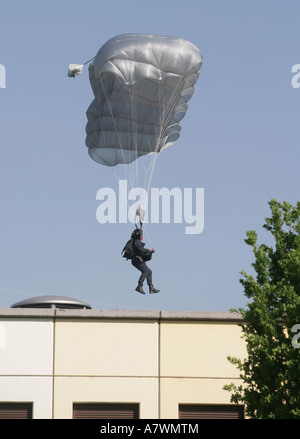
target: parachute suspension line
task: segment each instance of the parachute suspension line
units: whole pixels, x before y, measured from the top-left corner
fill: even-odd
[[[170,109],[177,98],[177,89],[182,81],[178,81],[178,83],[174,89],[167,103],[162,92],[161,87],[158,87],[158,100],[160,104],[159,109],[160,112],[159,121],[164,121],[164,123],[158,123],[157,140],[153,153],[145,157],[141,157],[144,170],[144,187],[148,199],[159,149],[162,136],[167,126],[172,113]],[[131,101],[131,113],[132,123],[128,122],[128,131],[133,130],[134,160],[127,166],[123,166],[130,188],[139,187],[139,171],[138,148],[137,122],[136,108],[137,108],[136,98],[130,86],[129,87],[126,83]],[[111,116],[121,152],[125,162],[124,150],[117,127],[110,100],[107,94],[105,86],[103,88],[109,111]],[[144,228],[146,234],[149,241],[152,245],[151,239],[142,219],[145,215],[145,211],[144,207],[140,205],[135,214],[135,226],[137,227],[137,217],[139,217],[140,228]],[[122,197],[126,199],[127,208],[129,211],[130,205],[128,199],[127,194],[122,193]],[[144,159],[150,158],[150,163],[148,168],[145,167]],[[114,169],[113,171],[118,184],[120,179]]]
[[[159,127],[156,133],[157,138],[154,152],[150,156],[150,163],[147,170],[143,161],[144,169],[144,187],[146,191],[148,200],[149,198],[149,194],[153,177],[155,166],[158,155],[158,151],[160,146],[162,134],[164,130],[164,126],[159,122],[164,120],[164,109],[167,103],[164,100],[163,93],[161,87],[158,87],[158,110],[159,108],[158,127]],[[151,246],[154,247],[150,236],[148,232],[147,227],[144,226],[144,230],[147,236],[147,238]]]
[[[151,163],[148,169],[149,171],[149,176],[148,178],[147,187],[145,187],[147,195],[148,197],[149,195],[150,189],[152,181],[155,165],[158,154],[157,150],[154,154],[153,152],[153,156],[151,159]]]
[[[136,105],[134,99],[134,95],[129,87],[126,83],[129,94],[131,98],[131,115],[132,121],[128,120],[128,134],[133,134],[129,132],[133,129],[134,141],[134,148],[135,156],[133,161],[128,165],[124,164],[123,169],[128,182],[129,182],[129,189],[133,188],[135,183],[138,188],[138,151],[137,132],[137,128],[134,129],[134,121],[138,119],[136,119]],[[111,103],[106,92],[106,89],[103,87],[104,92],[106,101],[107,102],[111,117],[113,121],[114,127],[117,137],[119,146],[125,163],[125,158],[123,145],[121,141],[114,115],[112,109]],[[135,221],[135,225],[137,228],[137,216],[139,217],[140,227],[142,229],[145,210],[140,205],[136,212],[134,220]],[[128,199],[127,193],[125,194],[123,190],[121,195],[126,202],[128,211],[131,206]],[[119,183],[120,178],[117,174],[113,168],[113,172],[117,182]]]
[[[143,185],[147,195],[147,199],[148,199],[155,165],[158,153],[161,137],[161,129],[156,132],[157,141],[156,142],[154,151],[152,153],[148,154],[143,157],[141,157],[141,160],[136,160],[136,175],[138,175],[138,162],[143,165],[144,184]],[[159,86],[158,88],[158,92],[159,96],[158,100],[159,104],[161,101],[161,90]],[[145,161],[148,161],[147,160],[151,163],[146,167],[145,165]],[[138,148],[137,139],[136,137],[136,149]],[[159,116],[158,120],[160,120],[162,116]]]
[[[132,121],[133,139],[134,156],[134,160],[130,164],[133,180],[135,176],[135,187],[139,187],[139,177],[138,154],[138,134],[137,123],[138,125],[137,116],[137,103],[135,99],[135,96],[130,85],[127,84],[128,93],[130,97],[131,103],[131,117]]]
[[[159,119],[165,122],[159,125],[159,129],[157,133],[157,137],[158,139],[156,144],[155,151],[152,155],[152,162],[150,166],[150,176],[148,177],[147,194],[149,194],[151,184],[153,176],[155,166],[158,155],[158,151],[163,133],[164,133],[169,121],[171,114],[172,114],[170,109],[176,101],[178,89],[181,82],[182,81],[178,81],[178,83],[174,89],[168,102],[166,100],[163,94],[162,88],[158,86],[158,100],[161,106],[159,106],[160,114]]]
[[[155,150],[151,157],[151,164],[149,168],[149,172],[148,183],[146,190],[148,195],[150,190],[150,189],[154,172],[156,161],[161,140],[161,136],[162,132],[161,128],[160,127],[158,131],[157,134],[157,139],[155,147]],[[161,125],[160,122],[162,119],[162,115],[161,104],[164,108],[165,105],[165,101],[164,103],[162,97],[162,92],[161,87],[158,87],[158,105],[159,113],[158,124],[159,128]]]
[[[125,201],[127,205],[127,210],[128,212],[130,207],[129,203],[127,193],[124,193],[123,188],[121,188],[121,194],[119,194],[119,196],[123,196],[122,197]],[[119,181],[120,179],[116,173],[114,169],[113,171],[114,175],[119,186],[120,189]]]
[[[94,56],[94,57],[87,61],[82,65],[84,65],[88,64],[90,62],[95,59],[96,56]]]
[[[178,98],[178,90],[182,82],[183,78],[179,79],[167,102],[162,87],[158,87],[158,106],[160,114],[158,118],[158,127],[156,134],[157,139],[154,152],[138,159],[138,149],[137,126],[132,125],[134,129],[133,136],[133,143],[135,154],[135,160],[130,165],[132,181],[135,181],[137,188],[139,185],[139,165],[143,165],[144,182],[143,186],[146,192],[148,201],[152,181],[159,149],[161,145],[161,140],[172,115],[172,111],[170,110]],[[132,120],[137,122],[137,116],[136,111],[137,105],[136,98],[131,88],[128,85],[128,90],[131,101],[131,106]],[[141,229],[143,226],[143,220],[145,213],[144,207],[140,205],[136,212],[135,219],[135,224],[137,228],[137,217],[139,217]],[[145,226],[143,227],[150,242],[152,241]],[[145,165],[145,160],[149,159],[150,163],[147,168]],[[160,123],[161,120],[164,123]]]
[[[163,133],[168,125],[170,118],[172,115],[172,114],[171,110],[170,110],[175,103],[178,98],[178,90],[184,80],[182,76],[173,90],[172,94],[169,100],[168,106],[166,104],[166,109],[164,110],[164,114],[163,119],[165,122],[161,130],[161,134]],[[168,107],[170,108],[168,110],[167,106]]]
[[[150,237],[146,227],[144,225],[143,233],[144,231],[147,237],[148,242],[149,241],[151,247],[153,247],[153,244]]]
[[[160,109],[161,114],[160,115],[160,120],[164,121],[164,124],[159,124],[159,129],[157,137],[157,141],[155,151],[152,155],[150,167],[146,171],[147,174],[150,170],[150,174],[148,178],[148,182],[146,192],[149,197],[149,193],[153,176],[155,166],[157,158],[159,153],[158,151],[163,133],[168,125],[169,120],[172,114],[170,110],[175,102],[178,98],[178,90],[181,85],[183,78],[181,77],[176,86],[173,90],[172,94],[168,102],[166,102],[163,95],[160,86],[159,89],[159,103],[162,103],[162,109]],[[152,247],[153,245],[151,239],[148,233],[146,227],[145,229],[146,235]]]
[[[131,103],[131,121],[128,119],[128,133],[133,135],[134,160],[128,166],[124,166],[125,171],[129,180],[131,188],[135,187],[139,187],[139,166],[143,165],[144,182],[143,186],[147,195],[147,199],[143,201],[147,202],[149,198],[149,194],[159,149],[161,145],[161,140],[169,123],[172,113],[171,109],[178,99],[178,89],[179,89],[184,78],[180,78],[175,87],[172,91],[167,101],[162,87],[158,87],[158,106],[160,114],[159,114],[156,134],[157,138],[155,149],[151,154],[138,158],[138,130],[137,126],[138,122],[137,115],[137,99],[130,85],[126,84]],[[138,227],[138,219],[139,221],[139,228],[144,230],[148,240],[152,246],[152,242],[144,222],[145,211],[146,205],[142,206],[142,200],[135,214],[135,226]],[[124,158],[124,152],[122,143],[119,136],[113,114],[111,108],[111,104],[107,99],[112,117],[114,122],[115,130],[117,134],[120,148]],[[127,194],[122,194],[126,198],[127,207],[129,210],[130,206],[128,199]],[[146,168],[145,161],[149,160],[150,163]],[[115,172],[114,172],[117,182],[119,179]]]
[[[124,161],[125,162],[124,150],[123,149],[116,123],[114,115],[112,110],[111,103],[107,94],[105,86],[104,86],[102,81],[101,81],[103,86],[103,88],[102,86],[104,92],[106,101],[108,105],[108,107],[111,117],[113,121],[115,131],[117,136],[118,142]],[[131,185],[132,185],[132,180],[131,176],[126,167],[125,165],[124,167],[125,173],[128,180],[129,180]]]
[[[134,91],[135,82],[132,84],[127,84],[127,91],[130,98],[131,108],[130,112],[128,116],[128,130],[129,130],[128,134],[132,136],[133,159],[129,166],[131,176],[131,180],[135,185],[134,187],[138,188],[140,186],[139,182],[140,172],[140,168],[141,162],[144,166],[143,156],[139,158],[138,150],[139,152],[138,135],[138,123],[139,125],[137,110],[137,101],[138,97]],[[137,217],[139,217],[140,228],[142,228],[145,214],[146,202],[148,200],[140,199],[140,205],[136,211],[135,218],[135,224],[137,228]]]
[[[155,166],[156,162],[159,152],[159,148],[162,136],[164,132],[166,127],[166,122],[165,125],[163,123],[159,123],[158,140],[157,140],[155,153],[153,154],[152,161],[152,165],[150,171],[150,175],[148,181],[148,185],[147,192],[149,193],[152,180]],[[159,119],[160,121],[164,121],[165,117],[166,109],[169,103],[168,103],[166,99],[163,91],[163,87],[158,87],[158,91],[159,111],[160,112]]]

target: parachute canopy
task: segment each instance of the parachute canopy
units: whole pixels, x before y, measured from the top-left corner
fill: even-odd
[[[109,166],[114,166],[118,164],[128,164],[145,155],[157,153],[170,146],[179,138],[181,127],[179,123],[187,111],[188,103],[192,96],[202,62],[202,55],[198,48],[188,41],[174,37],[158,36],[146,34],[122,34],[111,39],[103,45],[89,67],[89,76],[91,85],[95,98],[87,110],[86,141],[90,157],[98,163]]]

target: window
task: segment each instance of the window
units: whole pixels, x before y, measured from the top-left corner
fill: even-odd
[[[73,403],[73,419],[139,419],[139,404],[135,403],[127,404],[129,403]]]
[[[1,402],[0,405],[0,419],[32,419],[32,408],[33,404],[31,403],[25,403]]]
[[[244,407],[239,405],[217,405],[187,404],[179,404],[179,419],[244,419]]]

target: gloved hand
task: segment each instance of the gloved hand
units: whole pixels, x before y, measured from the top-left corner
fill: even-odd
[[[152,245],[152,253],[156,252],[155,251]]]

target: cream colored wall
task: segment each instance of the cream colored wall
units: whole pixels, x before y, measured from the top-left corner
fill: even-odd
[[[140,418],[149,419],[158,419],[158,378],[110,377],[56,377],[54,391],[54,418],[59,418],[68,419],[72,418],[73,403],[84,402],[109,402],[138,403],[140,408]]]
[[[0,331],[1,335],[0,354],[0,375],[51,375],[53,370],[53,321],[42,319],[0,319]]]
[[[177,419],[179,415],[179,404],[230,404],[230,393],[224,390],[223,391],[223,386],[232,382],[237,384],[239,380],[233,379],[195,378],[161,378],[161,402],[160,417],[163,419]]]
[[[72,418],[72,408],[74,402],[132,402],[140,404],[140,416],[144,418],[158,418],[158,325],[157,321],[121,320],[58,320],[55,326],[55,361],[54,418]]]
[[[238,370],[227,361],[228,354],[243,359],[246,355],[245,343],[241,338],[241,331],[236,322],[232,321],[217,322],[213,321],[146,318],[90,318],[87,311],[83,317],[73,316],[55,318],[45,317],[30,317],[0,318],[0,401],[34,401],[34,418],[52,418],[52,406],[54,418],[72,418],[73,402],[131,402],[140,404],[140,418],[156,419],[160,416],[165,419],[178,419],[178,407],[180,403],[193,404],[229,404],[231,395],[222,389],[224,385],[233,381],[238,383]]]
[[[160,384],[161,394],[161,418],[170,419],[178,418],[178,410],[179,404],[230,404],[230,393],[223,390],[223,386],[232,382],[238,382],[239,371],[227,361],[227,356],[235,356],[242,359],[246,357],[246,351],[244,343],[241,337],[241,330],[236,323],[200,322],[186,322],[166,321],[161,324],[161,380]]]
[[[58,320],[55,326],[55,375],[120,376],[157,376],[158,372],[158,325],[156,321],[116,320]]]
[[[166,320],[159,323],[155,320],[57,320],[55,332],[55,355],[54,418],[71,418],[73,402],[134,402],[140,404],[140,418],[178,418],[178,404],[183,403],[219,403],[226,404],[230,403],[230,394],[223,390],[223,385],[238,379],[238,371],[227,360],[228,355],[244,358],[246,353],[240,330],[236,323],[228,323]]]
[[[238,370],[228,362],[227,356],[236,356],[243,359],[246,355],[244,343],[241,339],[241,329],[234,323],[222,323],[214,322],[210,323],[200,322],[178,322],[166,321],[161,324],[161,376],[167,376],[206,377],[206,378],[213,377],[219,378],[224,377],[238,377]]]
[[[33,402],[33,417],[36,419],[52,419],[53,366],[53,321],[50,319],[33,319],[29,318],[13,319],[0,318],[0,402]]]
[[[53,377],[43,377],[33,376],[29,377],[19,376],[0,376],[0,402],[33,402],[33,419],[52,419],[52,403],[53,381]]]

